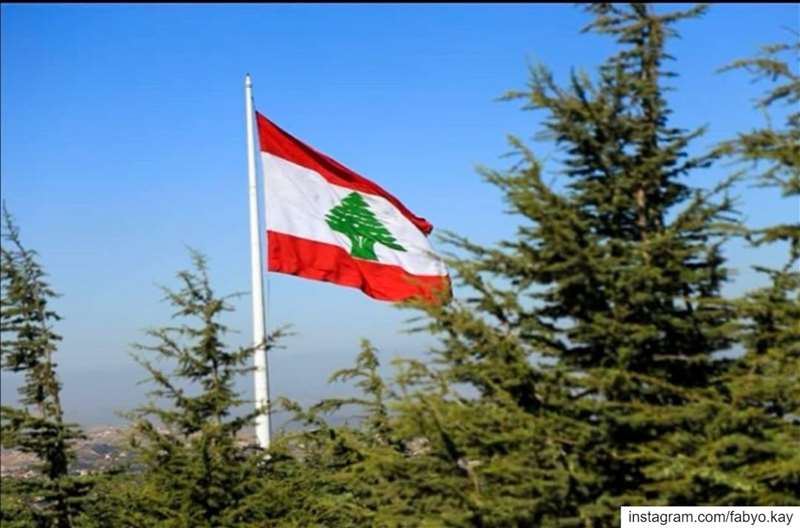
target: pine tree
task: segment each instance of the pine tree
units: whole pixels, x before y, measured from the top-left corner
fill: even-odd
[[[354,368],[337,371],[330,376],[331,381],[357,380],[355,385],[363,391],[363,397],[329,399],[307,409],[287,399],[281,399],[280,405],[292,414],[294,421],[305,426],[303,431],[278,437],[272,452],[273,457],[264,476],[271,482],[264,488],[268,495],[260,500],[261,504],[270,503],[268,518],[274,520],[275,526],[336,526],[347,527],[384,525],[371,507],[368,497],[378,497],[381,502],[391,497],[375,480],[375,464],[383,465],[395,454],[387,443],[390,426],[387,404],[393,395],[378,373],[379,362],[374,348],[365,341]],[[323,415],[351,405],[361,407],[364,413],[360,424],[334,427],[327,422]]]
[[[781,267],[755,266],[756,270],[768,278],[767,286],[748,292],[738,303],[741,320],[740,339],[745,353],[724,377],[725,403],[711,424],[715,433],[702,455],[706,460],[722,460],[730,483],[727,503],[754,504],[800,504],[800,449],[800,358],[800,221],[795,221],[746,231],[754,249],[767,244],[784,244],[788,250],[788,259]],[[775,83],[756,103],[756,108],[767,111],[783,103],[789,110],[784,126],[775,128],[771,125],[740,134],[736,139],[723,143],[720,151],[746,164],[747,181],[776,189],[796,204],[800,191],[800,112],[797,107],[800,97],[800,76],[797,71],[800,42],[766,46],[758,58],[737,61],[724,70],[745,69],[757,78],[763,78]]]
[[[527,437],[538,435],[536,430],[519,431],[520,424],[494,406],[470,407],[467,401],[454,404],[446,399],[453,395],[445,382],[437,387],[428,383],[438,376],[418,361],[402,362],[403,366],[394,381],[385,380],[378,372],[379,364],[377,351],[365,341],[355,367],[333,373],[331,380],[352,380],[362,391],[362,397],[325,400],[307,411],[288,401],[285,406],[310,429],[285,439],[300,455],[285,458],[269,472],[278,484],[270,489],[281,489],[295,504],[278,515],[277,526],[375,526],[398,527],[453,525],[464,526],[478,525],[485,511],[503,509],[503,515],[494,515],[495,522],[481,524],[487,526],[509,526],[542,503],[508,502],[499,506],[482,503],[474,469],[480,462],[472,458],[474,452],[459,452],[456,444],[468,440],[474,444],[476,438],[503,444],[502,430],[513,438],[521,432]],[[360,425],[330,426],[321,414],[354,405],[362,411]],[[525,479],[543,470],[534,465],[520,463],[516,468],[497,467],[499,479],[518,481],[521,487],[536,486]],[[524,462],[531,462],[536,453],[520,450]],[[284,498],[277,498],[267,502],[285,504]],[[554,502],[543,507],[555,509],[558,505]]]
[[[235,390],[234,383],[236,377],[251,371],[252,348],[228,349],[223,340],[229,329],[219,320],[224,313],[231,310],[226,297],[218,297],[211,287],[204,256],[192,252],[194,270],[177,274],[182,286],[179,290],[164,289],[167,299],[176,309],[174,317],[193,321],[148,331],[156,343],[137,347],[172,365],[173,371],[161,371],[149,357],[137,357],[156,387],[151,393],[153,401],[134,412],[135,444],[145,468],[142,485],[130,499],[135,505],[116,524],[126,526],[169,526],[173,527],[254,526],[260,517],[248,504],[248,500],[262,485],[259,478],[265,455],[262,450],[246,448],[239,434],[252,423],[259,410],[236,416],[237,407],[247,403]],[[278,330],[269,337],[266,347],[270,351],[284,330]]]
[[[618,526],[620,505],[722,504],[737,486],[723,456],[700,461],[714,449],[716,416],[728,408],[723,396],[731,362],[719,354],[731,348],[737,325],[737,306],[719,295],[727,275],[721,248],[729,236],[741,231],[727,194],[732,178],[705,191],[688,183],[719,157],[719,152],[690,158],[687,148],[704,130],[685,131],[670,125],[664,86],[667,42],[677,22],[703,15],[704,7],[659,15],[650,6],[597,4],[587,8],[595,18],[586,30],[614,37],[622,49],[601,66],[595,81],[586,73],[572,73],[567,86],[560,86],[544,66],[532,69],[529,90],[509,93],[507,99],[525,99],[526,109],[546,112],[544,137],[561,146],[564,186],[546,184],[541,164],[520,139],[510,140],[521,160],[507,171],[484,171],[487,181],[499,186],[522,223],[514,239],[486,248],[451,233],[445,239],[460,253],[448,262],[468,297],[442,306],[419,305],[427,317],[418,329],[441,336],[432,365],[407,361],[393,383],[375,380],[371,358],[361,357],[355,371],[369,392],[379,390],[380,399],[355,400],[381,428],[381,435],[326,426],[312,410],[300,414],[316,427],[311,460],[324,484],[306,509],[319,513],[313,525],[330,513],[342,527],[368,524],[386,526]],[[747,461],[738,468],[755,468]]]
[[[800,112],[797,108],[800,101],[800,76],[796,70],[800,52],[800,40],[790,44],[780,44],[765,46],[760,57],[737,61],[723,70],[745,69],[758,79],[767,79],[778,84],[764,94],[754,105],[758,109],[766,112],[780,103],[789,108],[784,127],[775,129],[770,123],[765,127],[742,133],[735,139],[721,144],[720,152],[750,163],[751,180],[763,186],[777,188],[785,199],[800,196]],[[800,224],[793,222],[751,230],[748,235],[756,246],[777,242],[783,242],[789,245],[789,258],[783,270],[791,275],[792,268],[800,259]],[[789,55],[788,60],[782,60],[784,53]],[[761,268],[763,272],[770,273],[767,269]]]
[[[685,131],[670,124],[663,79],[668,78],[666,44],[677,22],[702,16],[705,7],[662,14],[645,5],[596,4],[587,8],[595,19],[585,30],[613,37],[622,48],[602,65],[595,80],[585,73],[573,73],[566,86],[560,86],[544,66],[532,68],[529,90],[508,93],[507,99],[524,99],[526,109],[545,112],[543,139],[552,139],[561,150],[564,184],[558,187],[545,182],[541,165],[531,150],[515,137],[510,142],[521,160],[508,171],[485,170],[485,177],[504,192],[510,208],[524,220],[515,238],[488,249],[452,234],[447,240],[465,256],[449,263],[462,285],[472,293],[465,302],[428,310],[430,329],[444,337],[437,356],[448,382],[472,385],[480,396],[467,405],[477,412],[454,413],[462,422],[449,421],[449,428],[463,431],[490,407],[509,414],[520,426],[509,431],[498,423],[490,436],[478,428],[469,436],[451,435],[454,453],[473,453],[478,492],[474,508],[476,525],[617,525],[620,505],[698,503],[715,499],[709,485],[693,486],[703,476],[682,466],[681,454],[702,436],[717,396],[710,385],[727,365],[718,353],[730,348],[735,309],[719,295],[727,276],[721,246],[737,228],[726,181],[707,191],[688,183],[715,159],[716,154],[689,157],[688,147],[704,130]],[[505,481],[499,468],[516,473]],[[538,468],[526,475],[526,463]],[[521,517],[504,517],[510,511]]]
[[[53,324],[61,318],[49,305],[56,295],[47,282],[45,273],[38,261],[36,252],[28,249],[21,242],[19,231],[7,209],[3,206],[3,244],[0,248],[2,298],[0,302],[0,324],[2,368],[7,371],[24,374],[24,383],[19,387],[21,409],[3,405],[0,409],[2,445],[36,455],[41,464],[39,477],[13,486],[20,491],[16,498],[3,491],[3,511],[11,500],[18,504],[18,514],[28,516],[37,526],[65,528],[74,526],[74,519],[81,512],[92,481],[70,475],[69,464],[74,457],[72,442],[83,436],[78,426],[65,422],[61,399],[61,386],[57,377],[54,356],[61,337],[53,331]]]
[[[396,240],[370,209],[368,204],[358,192],[352,192],[345,197],[340,204],[331,209],[326,216],[327,222],[331,229],[345,234],[351,242],[351,255],[355,257],[370,260],[378,260],[374,250],[375,243],[379,243],[387,247],[400,251],[406,251]]]

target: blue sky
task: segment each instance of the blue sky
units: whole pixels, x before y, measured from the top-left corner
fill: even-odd
[[[55,305],[65,320],[56,328],[65,336],[59,357],[68,417],[86,424],[118,422],[113,411],[126,410],[142,400],[144,373],[129,357],[132,342],[143,341],[143,329],[168,322],[169,313],[156,284],[174,284],[174,273],[188,265],[187,244],[208,254],[215,284],[221,293],[249,289],[249,251],[243,81],[245,71],[253,75],[256,108],[294,134],[381,185],[434,224],[487,244],[512,234],[517,221],[506,215],[500,194],[477,175],[475,166],[506,167],[506,133],[530,137],[540,130],[541,115],[519,111],[519,105],[495,101],[504,91],[525,86],[528,63],[543,62],[562,80],[574,66],[591,70],[615,49],[608,38],[578,33],[589,19],[583,11],[570,5],[350,5],[2,5],[1,29],[1,177],[3,198],[16,216],[26,244],[38,251],[56,289],[63,295]],[[372,340],[386,361],[395,356],[422,356],[432,339],[403,333],[409,313],[370,299],[355,290],[273,274],[269,278],[268,326],[291,322],[296,333],[271,360],[273,392],[307,403],[342,389],[324,384],[332,370],[352,365],[361,336]],[[751,109],[752,100],[764,87],[740,72],[720,74],[715,70],[734,59],[753,55],[760,45],[786,39],[786,27],[798,29],[797,5],[714,5],[705,18],[684,23],[668,50],[676,56],[672,122],[686,128],[707,124],[710,132],[696,143],[697,151],[763,123],[763,116]],[[797,204],[779,200],[775,192],[739,187],[742,214],[755,226],[798,218]],[[781,261],[780,251],[751,252],[733,244],[727,254],[740,272],[728,290],[735,294],[759,283],[747,266]],[[236,344],[250,336],[249,299],[241,298],[230,320]],[[720,168],[697,174],[690,183],[708,187],[729,169]],[[13,399],[14,379],[3,374],[2,401]],[[550,145],[533,145],[543,157],[553,154]],[[551,160],[545,167],[555,173],[558,165]]]

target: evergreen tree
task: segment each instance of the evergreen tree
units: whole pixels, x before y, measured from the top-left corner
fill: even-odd
[[[7,371],[24,374],[24,381],[19,389],[21,409],[3,405],[0,409],[2,446],[35,455],[40,462],[40,476],[29,481],[13,484],[19,493],[14,497],[3,488],[3,518],[14,503],[15,516],[25,516],[37,526],[63,528],[72,527],[91,486],[89,479],[77,478],[69,474],[69,465],[74,456],[71,443],[83,434],[77,426],[65,422],[54,356],[61,337],[53,331],[53,324],[61,318],[49,305],[56,294],[46,281],[46,275],[38,261],[36,252],[28,249],[22,244],[17,227],[4,205],[3,210],[3,244],[0,248],[1,265],[0,284],[2,291],[0,302],[0,324],[2,368]]]
[[[705,7],[660,15],[649,6],[596,4],[587,8],[595,18],[586,30],[614,37],[622,49],[601,66],[596,80],[577,72],[561,87],[544,67],[533,68],[528,91],[509,93],[508,99],[524,98],[527,109],[546,112],[545,136],[562,148],[565,184],[558,187],[545,183],[542,167],[531,150],[515,137],[510,142],[522,160],[507,171],[484,171],[487,179],[502,189],[513,211],[524,220],[514,239],[486,248],[452,234],[445,238],[461,255],[448,262],[469,297],[446,305],[418,305],[428,317],[420,328],[442,336],[432,366],[407,361],[393,384],[375,379],[374,360],[365,350],[354,373],[373,398],[349,401],[370,410],[368,424],[380,424],[380,434],[327,426],[315,412],[342,404],[339,400],[299,414],[316,428],[302,440],[311,446],[307,460],[321,483],[302,510],[315,512],[311,526],[333,519],[340,525],[422,526],[617,526],[620,505],[720,504],[741,499],[735,471],[745,469],[768,475],[768,463],[759,468],[746,457],[725,458],[722,448],[739,432],[713,429],[731,410],[723,395],[733,362],[720,355],[734,344],[738,306],[722,298],[719,290],[727,278],[721,247],[731,234],[741,231],[727,194],[732,178],[706,191],[688,183],[722,153],[690,157],[687,148],[704,130],[685,131],[670,125],[664,85],[667,43],[676,22],[701,16]],[[748,497],[761,504],[780,496],[758,488]]]
[[[345,197],[340,204],[332,208],[326,216],[327,224],[334,230],[345,234],[351,242],[351,255],[355,257],[370,260],[378,260],[374,250],[375,243],[379,243],[387,247],[400,251],[406,251],[396,240],[370,209],[368,204],[358,192],[352,192]]]
[[[405,527],[479,524],[482,510],[491,510],[494,505],[482,504],[474,467],[478,462],[470,457],[474,452],[459,452],[456,443],[477,436],[488,441],[503,443],[502,430],[514,437],[520,426],[494,407],[468,408],[445,401],[450,391],[443,385],[435,387],[428,382],[438,376],[417,361],[406,362],[393,383],[383,379],[378,372],[379,363],[376,350],[365,341],[355,367],[333,373],[332,380],[353,380],[362,391],[362,397],[326,400],[306,411],[288,401],[284,403],[308,429],[300,434],[282,438],[277,445],[288,454],[294,445],[295,457],[287,457],[271,466],[270,477],[277,479],[271,489],[281,491],[295,503],[281,512],[273,512],[277,526],[368,526]],[[330,426],[321,415],[348,405],[358,406],[363,413],[360,425]],[[511,502],[504,505],[504,517],[497,516],[485,526],[508,526],[507,521],[524,518],[531,505]],[[524,485],[524,478],[539,471],[538,467],[521,465],[512,472],[497,477]],[[276,496],[269,504],[287,504],[286,498]],[[469,411],[483,411],[475,416]],[[512,510],[522,506],[522,512]]]
[[[784,198],[796,199],[800,194],[800,109],[800,74],[796,71],[800,53],[800,40],[793,43],[765,46],[760,57],[736,61],[724,70],[745,69],[758,79],[767,79],[777,84],[756,101],[755,107],[766,112],[780,103],[789,108],[783,128],[774,128],[771,122],[765,127],[742,133],[734,140],[723,143],[720,151],[750,164],[751,180],[763,186],[778,189]],[[789,258],[782,272],[791,276],[800,256],[800,223],[795,221],[748,231],[755,246],[777,242],[787,243],[789,247]],[[768,274],[774,271],[762,267],[758,269]],[[788,59],[782,60],[786,54]]]
[[[299,433],[282,435],[277,440],[271,452],[273,457],[264,475],[271,483],[264,488],[268,491],[267,498],[260,501],[270,503],[269,517],[276,526],[336,526],[347,527],[381,525],[365,497],[373,496],[382,501],[389,499],[385,489],[376,485],[374,466],[385,462],[392,454],[391,448],[385,450],[389,428],[387,402],[391,397],[391,392],[377,372],[379,364],[375,350],[365,341],[355,367],[335,372],[330,381],[357,379],[356,385],[363,391],[363,397],[326,400],[306,410],[296,403],[282,398],[281,406],[293,415],[294,420],[306,428]],[[360,424],[334,427],[327,423],[323,415],[349,405],[361,406],[366,411]]]
[[[703,477],[684,468],[679,455],[703,436],[716,399],[712,383],[728,364],[718,353],[730,348],[735,309],[719,295],[727,274],[720,246],[737,227],[727,192],[730,180],[706,191],[688,183],[717,155],[688,156],[688,147],[704,130],[686,131],[669,124],[670,110],[664,97],[668,55],[664,48],[677,22],[703,15],[704,7],[662,14],[645,5],[595,4],[587,8],[595,19],[585,30],[613,37],[622,48],[601,66],[595,81],[584,73],[573,73],[566,86],[560,86],[544,66],[532,69],[529,90],[509,93],[507,99],[525,99],[526,109],[546,112],[543,138],[553,140],[562,151],[564,186],[546,184],[542,167],[531,150],[515,137],[510,140],[521,161],[507,171],[485,171],[486,178],[504,192],[510,208],[524,220],[515,238],[490,249],[451,234],[447,240],[465,256],[449,263],[462,285],[473,293],[465,302],[425,309],[432,320],[428,328],[444,337],[436,354],[447,382],[472,385],[478,392],[477,400],[427,402],[428,414],[439,405],[453,413],[441,427],[470,435],[449,434],[450,453],[472,453],[476,483],[469,522],[475,525],[617,525],[620,505],[698,503],[717,500],[709,486],[694,487],[693,480]],[[493,415],[505,416],[513,428],[493,420]],[[472,428],[482,419],[492,423]]]
[[[726,404],[716,415],[708,448],[701,453],[703,458],[721,461],[731,485],[727,502],[745,504],[800,504],[800,449],[800,351],[800,222],[795,218],[788,222],[747,231],[747,237],[755,248],[768,244],[784,244],[788,249],[788,259],[781,267],[755,266],[756,270],[768,278],[766,286],[747,293],[738,303],[742,325],[739,338],[745,353],[723,378]],[[767,46],[760,57],[735,62],[725,69],[745,69],[758,78],[765,78],[775,83],[756,103],[756,108],[767,111],[783,103],[789,109],[783,126],[757,128],[723,144],[720,150],[747,164],[748,181],[779,190],[784,197],[792,199],[796,207],[800,189],[800,112],[797,105],[800,100],[800,76],[797,71],[800,42]]]
[[[176,309],[174,317],[192,321],[149,331],[148,335],[155,340],[154,344],[137,346],[140,350],[154,354],[156,359],[170,363],[173,371],[162,371],[148,358],[139,356],[138,361],[148,372],[156,387],[151,393],[153,401],[135,412],[135,444],[145,470],[140,488],[132,491],[130,500],[133,505],[115,524],[125,526],[160,526],[171,527],[254,526],[260,515],[248,505],[248,499],[262,486],[258,477],[264,462],[265,453],[257,449],[248,449],[239,434],[252,423],[259,410],[237,416],[233,411],[247,402],[235,391],[234,382],[237,376],[251,372],[252,348],[228,349],[223,340],[229,329],[219,320],[224,313],[231,310],[226,297],[218,297],[211,287],[204,257],[193,251],[194,270],[179,272],[182,287],[176,291],[165,288],[166,298]],[[267,340],[266,347],[269,351],[284,331],[279,329]]]
[[[414,305],[425,313],[418,329],[441,336],[432,363],[401,361],[393,381],[380,377],[377,351],[365,342],[354,368],[334,373],[333,380],[354,381],[362,397],[327,400],[309,409],[283,402],[306,429],[276,438],[269,462],[243,475],[224,500],[237,515],[218,514],[217,523],[271,526],[618,526],[621,504],[790,504],[797,485],[796,279],[791,266],[771,272],[773,283],[747,300],[731,302],[720,297],[720,288],[728,278],[721,247],[731,234],[742,233],[727,195],[732,178],[706,191],[688,182],[724,153],[745,152],[743,137],[708,155],[689,157],[689,145],[703,130],[686,131],[670,125],[664,85],[667,42],[677,22],[702,15],[704,7],[661,15],[648,6],[596,4],[587,8],[595,19],[586,30],[613,36],[622,48],[602,65],[595,80],[578,72],[562,87],[543,66],[532,69],[530,89],[507,96],[525,99],[527,109],[546,112],[545,135],[563,149],[564,185],[549,185],[533,152],[515,137],[510,140],[521,161],[506,171],[485,170],[485,178],[502,189],[512,210],[523,220],[515,238],[484,248],[456,235],[445,237],[460,254],[449,262],[468,297],[441,305]],[[193,506],[187,492],[202,473],[189,453],[192,439],[207,434],[202,427],[180,439],[150,427],[149,467],[143,487],[149,524],[178,525],[200,521],[210,510]],[[369,210],[350,196],[328,214],[332,229],[377,240]],[[364,412],[359,425],[330,426],[323,415],[353,404]],[[789,224],[749,234],[756,242],[797,233]],[[178,402],[178,386],[164,384],[149,366],[168,399]],[[185,414],[180,404],[162,422],[177,425]],[[786,135],[779,159],[786,160],[796,144]],[[739,339],[747,345],[741,359],[727,356]],[[769,174],[791,181],[797,164]],[[775,158],[774,144],[755,143]],[[157,490],[169,500],[153,499]]]
[[[800,222],[796,217],[793,222],[750,230],[748,234],[755,246],[773,243],[782,243],[788,246],[789,254],[786,263],[778,269],[759,265],[756,270],[767,275],[771,281],[768,287],[753,292],[743,300],[742,306],[748,322],[744,338],[749,352],[745,358],[748,372],[761,372],[761,379],[752,385],[743,380],[741,384],[756,387],[762,407],[771,415],[797,422],[800,417],[800,385],[796,382],[800,377],[800,272],[797,267],[800,260]],[[790,108],[784,128],[764,128],[741,134],[737,140],[725,144],[722,148],[746,161],[755,162],[752,166],[755,178],[761,185],[777,188],[783,196],[797,202],[800,192],[800,77],[796,70],[800,53],[800,42],[767,46],[762,57],[734,62],[732,68],[746,68],[761,77],[769,78],[778,84],[756,103],[756,107],[764,110],[781,101]],[[789,54],[788,60],[781,60],[782,54]],[[759,172],[758,161],[766,165]]]

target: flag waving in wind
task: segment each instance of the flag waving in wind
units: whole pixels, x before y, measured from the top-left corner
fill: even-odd
[[[266,220],[268,240],[268,270],[361,289],[367,295],[379,300],[400,301],[416,298],[433,301],[449,294],[450,284],[445,265],[433,252],[426,236],[432,231],[432,224],[413,214],[399,200],[376,184],[305,144],[281,129],[258,112],[256,116],[264,173]]]

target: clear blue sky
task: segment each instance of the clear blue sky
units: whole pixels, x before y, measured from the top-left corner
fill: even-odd
[[[476,174],[475,165],[506,167],[506,133],[530,137],[539,130],[540,115],[520,111],[517,104],[494,101],[504,91],[525,86],[528,62],[544,62],[562,79],[572,66],[593,69],[614,47],[606,37],[578,34],[588,15],[571,5],[168,5],[2,5],[2,130],[2,195],[17,218],[25,242],[38,251],[56,289],[63,294],[55,306],[65,319],[57,328],[65,338],[58,356],[68,416],[86,424],[117,422],[113,411],[129,409],[141,400],[143,371],[130,360],[131,343],[142,339],[145,328],[166,323],[169,312],[155,284],[174,284],[174,273],[188,264],[185,244],[207,253],[219,292],[248,290],[250,278],[243,96],[243,75],[249,71],[254,78],[256,107],[291,132],[393,192],[414,211],[442,227],[488,244],[512,233],[517,220],[506,215],[499,193]],[[269,324],[292,323],[297,334],[271,360],[273,392],[307,403],[340,389],[324,385],[331,370],[352,365],[361,336],[371,339],[385,357],[422,355],[432,339],[402,334],[408,314],[353,290],[281,275],[270,275]],[[709,124],[709,133],[696,144],[699,150],[764,122],[750,105],[765,84],[753,85],[744,73],[717,74],[715,70],[734,59],[752,55],[760,45],[786,39],[788,26],[798,30],[797,5],[714,5],[705,18],[684,23],[668,50],[677,57],[673,123],[687,127]],[[797,219],[797,205],[779,200],[776,193],[741,187],[741,211],[754,225]],[[739,292],[758,283],[746,267],[782,258],[776,250],[755,254],[733,245],[727,253],[740,272],[730,291]],[[250,334],[248,299],[242,298],[229,322],[242,333],[233,340],[242,344]],[[723,169],[698,174],[692,184],[708,186],[724,175]],[[13,379],[3,374],[3,402],[14,398]],[[535,146],[544,155],[550,146]]]

